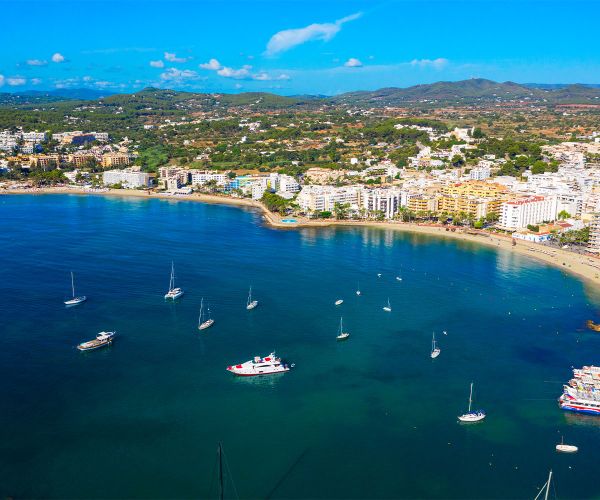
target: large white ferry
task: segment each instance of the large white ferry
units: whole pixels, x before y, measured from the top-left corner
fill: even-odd
[[[590,366],[584,366],[582,369],[573,369],[574,378],[563,386],[563,393],[558,400],[560,408],[566,411],[570,411],[587,414],[600,416],[600,367]]]
[[[229,366],[227,367],[227,371],[239,376],[254,376],[288,372],[294,365],[290,365],[284,362],[272,352],[269,356],[263,358],[259,356],[254,357],[253,359],[240,364]]]

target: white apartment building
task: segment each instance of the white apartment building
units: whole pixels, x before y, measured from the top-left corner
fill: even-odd
[[[509,230],[514,230],[524,228],[528,225],[533,225],[541,223],[545,221],[551,221],[555,220],[557,203],[556,197],[550,196],[528,196],[505,202],[501,205],[499,225],[502,229]]]
[[[103,184],[108,185],[121,184],[125,187],[129,188],[146,187],[150,185],[150,178],[148,173],[138,171],[130,169],[125,169],[121,170],[111,170],[103,172]]]
[[[596,253],[600,253],[600,212],[594,214],[593,218],[590,225],[590,233],[588,249],[591,252]]]
[[[357,209],[359,205],[361,187],[355,186],[343,187],[312,185],[307,185],[302,188],[296,200],[301,209],[306,212],[313,211],[333,211],[336,203],[344,204],[348,203],[352,209]]]
[[[225,185],[227,178],[227,174],[225,173],[213,171],[206,171],[190,170],[191,176],[191,185],[203,185],[210,181],[215,180],[217,185]]]
[[[490,178],[491,174],[490,163],[492,162],[483,162],[483,161],[478,164],[478,166],[472,169],[469,173],[469,179],[472,180],[480,180],[478,181],[484,180]]]
[[[46,141],[47,137],[46,133],[44,132],[23,132],[22,134],[22,138],[24,141],[31,142],[42,142]]]
[[[280,175],[279,180],[278,186],[277,190],[281,192],[291,193],[295,193],[299,192],[301,188],[299,183],[291,176],[287,175]]]
[[[363,208],[370,212],[379,211],[383,212],[385,219],[392,219],[398,212],[401,205],[401,191],[396,189],[385,189],[379,188],[377,189],[364,189],[360,195],[360,203]]]

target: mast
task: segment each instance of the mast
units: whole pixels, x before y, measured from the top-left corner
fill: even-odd
[[[219,442],[218,449],[219,471],[219,499],[222,500],[224,499],[224,491],[223,474],[222,453],[222,444],[223,443]]]
[[[199,326],[202,322],[203,314],[203,299],[202,297],[201,302],[199,317]]]
[[[550,470],[548,480],[546,486],[546,490],[544,498],[544,500],[548,500],[550,487],[552,475],[552,470]]]
[[[252,289],[250,285],[248,298],[247,303],[248,306],[252,301],[251,291]]]
[[[340,336],[343,332],[343,325],[342,321],[343,319],[341,316],[340,321]]]
[[[172,290],[174,287],[174,263],[172,260],[172,268],[171,272],[170,281],[169,290]]]
[[[471,412],[472,401],[473,383],[474,382],[471,382],[470,389],[469,404],[468,408],[468,412]]]
[[[72,294],[73,298],[75,298],[74,283],[74,275],[72,271],[71,270],[72,287]]]
[[[435,350],[435,334],[433,331],[432,342],[432,351]]]

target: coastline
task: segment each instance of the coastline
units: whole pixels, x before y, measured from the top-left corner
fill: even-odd
[[[488,233],[474,230],[465,231],[461,230],[451,231],[439,225],[383,221],[318,221],[300,218],[295,223],[286,223],[276,214],[270,211],[259,201],[242,198],[235,198],[217,195],[204,194],[178,195],[158,194],[145,191],[109,189],[105,191],[90,191],[81,189],[61,188],[36,188],[38,189],[0,190],[0,195],[14,195],[27,194],[31,195],[64,194],[113,196],[186,201],[247,207],[258,209],[262,212],[267,225],[280,229],[294,229],[308,227],[330,227],[334,226],[359,227],[369,227],[429,235],[476,243],[528,256],[561,269],[580,278],[585,282],[600,285],[600,257],[580,254],[521,240],[513,247],[511,236]]]

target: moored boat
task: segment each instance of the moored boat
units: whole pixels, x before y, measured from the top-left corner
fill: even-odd
[[[558,399],[559,406],[562,410],[591,415],[600,416],[600,367],[592,366],[584,366],[580,369],[573,369],[573,377],[567,384],[563,385],[563,393]]]
[[[103,331],[98,334],[95,339],[85,342],[81,343],[76,347],[81,351],[87,351],[110,345],[112,342],[116,333],[117,332],[105,332]]]
[[[578,451],[578,447],[577,446],[564,444],[564,440],[562,436],[561,439],[561,443],[556,445],[556,450],[557,452],[568,453],[574,453]]]
[[[343,329],[343,322],[341,317],[340,320],[340,326],[338,334],[336,338],[338,341],[345,340],[351,335],[347,332],[344,332]]]
[[[391,312],[391,306],[389,298],[388,297],[387,305],[383,307],[383,310],[386,312]]]
[[[169,291],[164,295],[165,300],[169,299],[174,300],[182,296],[184,293],[182,289],[178,287],[175,287],[175,281],[174,264],[172,261],[172,268],[170,278]]]
[[[257,307],[258,305],[258,301],[252,299],[252,287],[250,287],[248,296],[246,309],[249,310],[251,310]]]
[[[206,329],[210,327],[214,324],[214,319],[212,319],[209,305],[207,308],[207,312],[205,315],[203,303],[203,297],[201,301],[198,324],[198,330],[202,330]]]
[[[473,383],[471,383],[470,388],[470,394],[469,398],[468,411],[464,414],[458,417],[458,420],[461,422],[468,423],[477,422],[482,420],[487,416],[483,410],[471,411],[472,403],[473,387]]]
[[[338,299],[335,301],[335,305],[338,306],[342,304],[344,302],[343,299]]]
[[[84,296],[75,296],[74,277],[73,271],[72,273],[71,271],[72,291],[72,298],[65,301],[63,303],[67,306],[72,306],[77,305],[86,301],[88,297]]]
[[[441,352],[441,350],[436,344],[435,335],[433,332],[432,345],[431,358],[434,359],[438,357]]]
[[[231,373],[238,376],[255,376],[264,375],[287,372],[294,366],[282,361],[281,358],[277,357],[273,351],[269,356],[263,357],[257,356],[250,360],[240,364],[228,366],[226,369]]]

